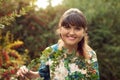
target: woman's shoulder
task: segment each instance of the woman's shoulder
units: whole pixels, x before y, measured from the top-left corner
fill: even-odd
[[[91,57],[94,56],[96,56],[96,52],[88,45],[87,46],[86,45],[87,51]]]
[[[53,51],[57,51],[58,49],[58,44],[56,44],[58,43],[54,44],[46,48],[45,50],[52,49]]]
[[[89,45],[88,45],[87,44],[86,48],[88,52],[96,53],[95,52]]]
[[[88,45],[86,45],[86,49],[89,51],[90,51],[94,50]]]
[[[54,44],[50,46],[52,49],[58,49],[58,44]]]
[[[97,60],[97,56],[95,51],[89,46],[87,46],[87,50],[89,55],[90,55],[90,58],[91,62],[96,62]]]

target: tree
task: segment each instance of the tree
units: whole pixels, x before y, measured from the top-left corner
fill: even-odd
[[[12,24],[12,22],[14,22],[16,17],[19,17],[24,14],[24,10],[22,9],[18,11],[20,11],[19,14],[16,10],[15,3],[13,7],[13,3],[8,0],[4,1],[2,1],[4,0],[0,1],[0,7],[1,5],[0,10],[0,78],[1,80],[5,79],[3,80],[8,80],[15,79],[16,72],[19,67],[19,66],[24,64],[24,60],[26,63],[26,59],[27,55],[26,53],[28,53],[26,49],[24,47],[23,50],[21,50],[19,49],[23,47],[23,42],[19,40],[14,40],[14,38],[13,34],[11,34],[10,30],[6,30],[6,28]],[[23,56],[19,54],[22,53],[23,55]],[[6,3],[8,2],[9,4]],[[4,8],[3,6],[4,4]],[[24,55],[24,59],[23,57]],[[9,8],[10,7],[12,8]]]

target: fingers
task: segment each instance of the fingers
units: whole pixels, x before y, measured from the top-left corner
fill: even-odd
[[[28,72],[29,71],[27,67],[26,69],[26,66],[24,66],[20,67],[20,68],[17,72],[17,76],[25,77],[25,76]]]

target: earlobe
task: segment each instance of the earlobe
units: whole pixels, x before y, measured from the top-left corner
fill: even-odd
[[[86,34],[88,29],[86,27],[85,29],[84,27],[84,31]]]

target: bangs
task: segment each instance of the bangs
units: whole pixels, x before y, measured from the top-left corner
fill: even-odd
[[[84,16],[74,13],[70,14],[63,19],[61,23],[61,26],[66,26],[73,25],[71,26],[81,27],[85,28],[86,26],[86,21]]]

